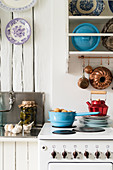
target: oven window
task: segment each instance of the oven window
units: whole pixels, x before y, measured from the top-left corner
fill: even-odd
[[[48,166],[48,170],[112,170],[112,163],[49,163]]]

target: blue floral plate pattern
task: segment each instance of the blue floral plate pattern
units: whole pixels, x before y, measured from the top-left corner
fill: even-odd
[[[112,13],[113,11],[113,0],[108,0],[109,7],[111,11]]]
[[[31,32],[31,28],[27,21],[24,19],[20,18],[16,18],[12,20],[7,24],[5,31],[6,36],[9,41],[13,44],[14,44],[18,45],[23,44],[30,38]]]
[[[38,0],[0,0],[0,8],[1,8],[7,11],[14,12],[14,11],[19,12],[27,10],[34,6],[37,1]]]
[[[73,16],[79,16],[86,15],[95,16],[99,16],[103,11],[105,7],[105,4],[103,0],[72,0],[69,4],[69,10]]]

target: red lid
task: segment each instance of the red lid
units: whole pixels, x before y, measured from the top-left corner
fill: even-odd
[[[94,100],[93,99],[92,104],[99,104],[97,105],[101,104],[105,104],[105,101],[103,100],[98,100],[100,101]]]

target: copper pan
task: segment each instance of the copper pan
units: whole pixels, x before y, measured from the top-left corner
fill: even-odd
[[[97,89],[105,89],[110,86],[110,85],[112,81],[112,75],[111,71],[107,68],[102,66],[95,68],[91,74],[90,75],[89,80],[92,86]]]
[[[84,60],[83,63],[83,75],[78,81],[78,86],[83,89],[86,89],[89,85],[89,80],[85,77],[84,70]]]

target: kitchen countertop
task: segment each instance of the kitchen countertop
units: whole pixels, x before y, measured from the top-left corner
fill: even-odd
[[[30,132],[28,133],[22,132],[18,134],[14,134],[10,132],[6,132],[4,129],[4,127],[0,127],[0,141],[13,141],[11,142],[16,141],[30,141],[34,142],[38,141],[37,138],[38,140],[38,135],[41,129],[42,128],[35,127],[37,128],[32,128]]]

